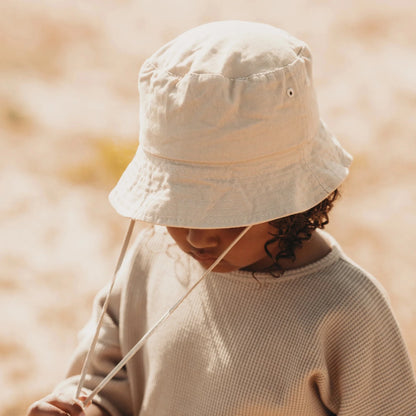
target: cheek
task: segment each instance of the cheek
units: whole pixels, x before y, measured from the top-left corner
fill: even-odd
[[[229,260],[235,264],[241,264],[245,266],[249,263],[253,263],[263,258],[267,255],[264,249],[264,245],[262,241],[243,241],[241,245],[237,246],[226,256]]]
[[[265,245],[268,241],[272,239],[272,234],[271,236],[267,227],[262,225],[257,227],[252,234],[248,236],[248,238],[242,241],[237,254],[244,260],[252,263],[269,257],[265,249]],[[273,251],[273,245],[268,247],[270,249]]]
[[[166,228],[171,237],[174,239],[178,246],[182,247],[187,245],[187,241],[186,239],[187,233],[185,229],[169,227]]]

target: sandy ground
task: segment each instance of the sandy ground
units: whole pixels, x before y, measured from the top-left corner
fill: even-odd
[[[387,289],[414,363],[416,359],[416,304],[414,300],[416,289],[414,245],[416,226],[414,211],[416,196],[415,134],[416,78],[416,6],[413,0],[366,0],[268,1],[246,2],[215,0],[166,2],[161,0],[125,1],[2,0],[0,7],[0,130],[0,265],[0,416],[22,415],[30,402],[48,392],[63,375],[79,329],[88,316],[93,293],[110,279],[127,222],[113,214],[106,197],[124,163],[127,150],[136,139],[138,130],[136,81],[138,69],[144,58],[172,37],[193,26],[213,20],[228,19],[256,20],[279,26],[306,40],[313,50],[316,85],[323,117],[355,158],[350,177],[343,188],[343,197],[335,210],[330,229],[349,255],[378,278]]]

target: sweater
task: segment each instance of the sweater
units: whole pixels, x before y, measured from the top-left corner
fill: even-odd
[[[158,416],[319,416],[329,415],[350,416],[403,416],[416,415],[416,383],[408,353],[385,292],[377,280],[351,261],[334,240],[331,252],[320,260],[301,268],[287,271],[279,278],[263,273],[253,273],[241,270],[229,273],[210,273],[186,299],[167,321],[160,326],[142,348],[93,400],[113,415]],[[140,232],[119,273],[85,384],[87,391],[92,390],[155,322],[181,297],[204,271],[198,262],[181,251],[163,228],[151,227]],[[107,291],[105,287],[96,297],[92,318],[83,330],[66,379],[57,387],[57,391],[76,389],[81,368]]]

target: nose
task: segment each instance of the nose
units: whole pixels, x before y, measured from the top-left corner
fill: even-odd
[[[218,237],[215,232],[215,230],[199,229],[189,229],[187,233],[186,238],[187,242],[195,248],[200,249],[204,249],[216,247],[218,244]]]

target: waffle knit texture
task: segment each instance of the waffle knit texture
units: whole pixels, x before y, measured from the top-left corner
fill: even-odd
[[[416,414],[416,384],[408,354],[385,293],[376,280],[346,257],[334,241],[332,251],[322,259],[305,267],[289,271],[278,279],[267,275],[240,271],[223,274],[211,273],[192,293],[179,308],[152,336],[144,346],[94,400],[114,415],[159,416],[316,416],[330,415],[351,416],[407,416]],[[92,389],[131,348],[141,337],[177,300],[201,274],[202,268],[195,260],[181,251],[163,229],[156,227],[141,231],[120,272],[86,383],[87,389]],[[80,342],[70,367],[68,377],[56,390],[75,390],[81,367],[107,290],[103,289],[96,298],[92,319],[80,334]]]

